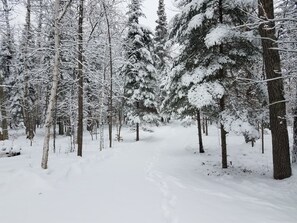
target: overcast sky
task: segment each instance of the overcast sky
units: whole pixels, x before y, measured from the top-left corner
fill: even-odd
[[[146,19],[142,19],[141,22],[145,25],[149,26],[153,31],[155,28],[156,24],[155,22],[157,18],[158,0],[143,0],[143,5],[142,9],[144,14],[146,15]],[[168,22],[178,11],[178,9],[174,7],[174,0],[164,0],[165,4],[165,9],[167,17]],[[25,10],[25,9],[21,4],[20,6],[15,8],[16,14],[19,16],[14,17],[14,19],[13,23],[16,24],[24,24]],[[126,0],[126,2],[130,2],[130,0]]]
[[[146,15],[147,19],[140,21],[146,25],[150,26],[152,30],[154,30],[156,25],[155,20],[156,22],[157,17],[158,1],[159,0],[143,0],[143,13]],[[178,12],[176,8],[174,6],[174,0],[164,0],[165,4],[165,9],[168,21]]]

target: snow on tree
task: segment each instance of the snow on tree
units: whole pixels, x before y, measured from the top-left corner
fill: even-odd
[[[141,1],[137,0],[132,0],[128,7],[127,16],[128,14],[127,35],[124,45],[126,62],[122,69],[122,75],[124,75],[125,83],[124,87],[125,91],[126,103],[129,109],[127,116],[130,121],[136,125],[136,141],[139,141],[139,123],[152,123],[158,121],[157,115],[155,90],[156,86],[156,71],[154,64],[152,53],[153,48],[152,41],[152,33],[150,29],[140,24],[139,23],[139,18],[144,15],[141,10]]]
[[[288,115],[292,116],[293,120],[293,138],[292,159],[292,163],[297,162],[297,84],[296,77],[297,71],[296,67],[297,59],[296,57],[297,53],[297,30],[296,26],[297,16],[297,2],[294,0],[289,0],[285,1],[281,1],[276,9],[277,11],[275,17],[281,21],[276,22],[277,27],[278,39],[280,54],[283,67],[282,71],[285,78],[284,80],[286,97],[289,102],[287,108]]]
[[[159,0],[158,8],[157,12],[158,18],[156,21],[157,25],[155,29],[154,44],[155,45],[154,50],[155,62],[157,73],[157,81],[159,85],[157,89],[157,95],[158,107],[160,111],[161,113],[163,111],[160,109],[161,105],[161,104],[164,99],[166,95],[165,85],[171,65],[171,57],[169,52],[168,35],[168,31],[167,18],[166,16],[164,0]],[[166,117],[164,117],[168,115],[164,113],[160,115],[162,116],[162,118],[163,122]]]
[[[170,36],[172,39],[180,44],[180,54],[177,59],[170,78],[170,83],[168,99],[170,103],[179,113],[184,112],[192,107],[200,109],[208,109],[220,116],[221,127],[222,161],[223,168],[227,168],[226,137],[226,130],[233,130],[224,128],[226,121],[233,121],[244,123],[246,119],[239,120],[243,116],[239,115],[233,119],[228,118],[234,114],[234,109],[238,109],[231,98],[237,84],[236,77],[244,77],[250,72],[250,68],[258,58],[257,49],[252,42],[255,33],[243,25],[249,21],[249,17],[247,13],[248,9],[253,2],[251,1],[220,1],[201,0],[183,1],[177,1],[181,11],[174,19],[172,23],[172,30]]]

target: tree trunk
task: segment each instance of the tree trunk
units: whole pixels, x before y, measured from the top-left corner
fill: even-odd
[[[107,26],[108,40],[109,56],[110,74],[110,86],[109,105],[109,146],[111,149],[112,145],[112,134],[113,116],[113,79],[112,81],[113,75],[113,69],[112,50],[112,42],[111,35],[110,24],[106,7],[105,3],[103,1],[103,6],[106,20]]]
[[[290,159],[289,142],[286,118],[286,108],[285,99],[283,94],[284,90],[281,69],[280,58],[278,50],[275,50],[279,47],[276,42],[274,17],[274,9],[273,0],[259,0],[259,16],[262,21],[267,21],[264,23],[262,22],[259,27],[259,31],[262,38],[263,57],[264,61],[266,77],[269,81],[267,83],[269,99],[270,124],[272,137],[273,163],[274,179],[283,179],[291,176],[292,173]]]
[[[35,135],[36,125],[36,120],[35,113],[36,115],[35,106],[35,101],[29,101],[31,97],[29,89],[30,80],[30,76],[29,71],[30,73],[29,56],[29,49],[31,38],[31,0],[27,0],[26,10],[27,10],[26,14],[25,35],[25,41],[24,58],[25,56],[24,63],[25,70],[24,81],[24,89],[23,108],[24,124],[26,128],[26,134],[27,138],[31,141],[31,145],[32,145],[32,141]]]
[[[78,30],[78,79],[79,83],[78,90],[78,120],[77,139],[78,147],[77,154],[78,156],[82,156],[83,133],[83,80],[83,30],[83,16],[84,0],[80,0],[79,9]]]
[[[261,141],[262,153],[263,155],[265,150],[263,149],[265,148],[264,145],[265,147],[264,140],[264,122],[262,119],[261,128]]]
[[[136,141],[139,141],[139,123],[136,123]],[[139,106],[139,102],[136,103],[136,109],[138,114]]]
[[[136,141],[139,141],[139,123],[136,123]]]
[[[227,151],[226,136],[227,134],[224,128],[224,126],[222,122],[221,122],[220,126],[221,136],[221,144],[222,162],[222,168],[226,168],[228,167],[227,160]],[[223,23],[223,9],[222,0],[219,0],[219,21],[222,25]],[[225,109],[225,96],[226,98],[225,94],[220,100],[220,112],[223,112]],[[222,81],[225,77],[224,70],[222,69],[219,70],[219,75]],[[222,43],[219,47],[219,53],[222,54],[223,52],[223,47]]]
[[[205,135],[208,136],[208,119],[206,116],[205,121]]]
[[[222,163],[222,168],[228,168],[227,159],[227,150],[226,137],[227,133],[224,128],[224,126],[221,122],[220,126],[221,138],[221,147]],[[223,111],[224,111],[225,107],[225,96],[223,96],[220,100],[220,110]]]
[[[56,0],[55,3],[55,24],[54,28],[55,36],[54,34],[55,42],[55,56],[54,61],[53,78],[51,92],[50,96],[49,101],[45,123],[45,135],[43,147],[43,153],[41,166],[43,169],[47,169],[48,165],[49,142],[50,140],[50,131],[52,122],[53,114],[54,107],[57,93],[58,82],[59,78],[59,69],[60,65],[59,61],[60,57],[60,27],[58,19],[60,0]]]
[[[198,136],[199,144],[199,153],[203,153],[205,152],[203,146],[202,136],[201,125],[201,121],[200,112],[198,108],[197,110],[196,118],[197,120]]]
[[[2,140],[6,140],[9,138],[8,133],[8,125],[6,107],[6,92],[3,86],[0,86],[0,104],[2,122],[1,120],[2,133]],[[4,14],[6,27],[5,26],[6,31],[4,35],[5,36],[5,40],[4,40],[10,53],[12,53],[12,39],[11,34],[10,19],[9,15],[11,10],[8,4],[7,0],[2,0]],[[5,79],[10,77],[11,73],[10,69],[11,65],[12,55],[8,55],[10,56],[6,56],[3,69],[3,74],[0,74],[0,84],[3,85],[5,84]]]
[[[293,126],[293,142],[292,159],[292,163],[296,163],[297,161],[297,107],[294,108]],[[296,94],[296,98],[297,100],[297,96]],[[297,95],[297,90],[296,93]]]
[[[49,144],[50,138],[50,131],[52,122],[53,114],[57,92],[59,78],[60,56],[60,21],[64,15],[68,7],[72,1],[70,0],[61,13],[63,14],[59,14],[60,8],[60,0],[55,0],[55,20],[54,29],[55,51],[54,64],[53,73],[53,77],[51,91],[47,111],[45,123],[45,134],[43,146],[43,152],[41,166],[43,169],[47,169],[48,165]]]
[[[2,130],[1,134],[1,138],[0,140],[7,140],[8,138],[8,127],[6,110],[5,101],[5,93],[3,85],[3,77],[0,73],[0,100],[1,118],[2,118],[1,125]]]
[[[60,117],[57,118],[58,126],[58,134],[60,135],[64,135],[64,128],[65,130],[64,125],[64,118]]]

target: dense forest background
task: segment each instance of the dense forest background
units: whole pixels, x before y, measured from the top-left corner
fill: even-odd
[[[253,142],[259,138],[265,127],[271,129],[273,153],[274,179],[282,179],[291,176],[291,163],[297,160],[297,93],[296,89],[297,17],[297,4],[295,0],[175,0],[179,12],[171,21],[167,21],[164,0],[160,0],[156,6],[157,24],[154,31],[138,22],[144,15],[141,8],[142,0],[131,0],[127,4],[120,0],[57,0],[53,1],[39,0],[1,0],[0,7],[1,39],[0,72],[1,140],[9,140],[9,129],[23,129],[32,144],[37,128],[43,127],[45,131],[42,162],[42,168],[47,169],[50,137],[57,134],[73,137],[73,149],[79,156],[83,156],[83,132],[88,131],[92,136],[99,135],[100,141],[100,150],[104,149],[103,138],[104,127],[108,126],[109,147],[112,147],[113,139],[122,140],[121,130],[123,125],[135,126],[136,140],[142,140],[139,129],[151,125],[159,125],[175,118],[197,120],[200,152],[204,152],[201,130],[209,123],[220,123],[220,133],[222,156],[222,168],[228,168],[226,139],[229,131],[244,135],[247,142]],[[24,27],[13,26],[12,20],[17,16],[16,7],[23,7],[26,11]],[[294,135],[291,149],[288,134],[288,126],[293,128]],[[123,5],[128,7],[123,11]]]

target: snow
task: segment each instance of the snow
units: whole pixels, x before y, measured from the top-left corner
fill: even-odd
[[[198,108],[201,108],[205,106],[214,105],[218,99],[222,98],[225,92],[223,87],[220,83],[216,82],[207,82],[193,87],[189,90],[188,97],[189,102],[193,105]]]
[[[193,125],[186,128],[176,121],[166,126],[152,128],[153,132],[141,131],[141,142],[134,142],[135,132],[125,127],[123,134],[123,142],[114,142],[114,147],[99,152],[99,141],[92,141],[90,136],[86,134],[84,140],[83,158],[70,153],[70,139],[65,137],[57,137],[57,153],[50,153],[49,170],[41,170],[40,164],[43,133],[39,130],[31,148],[20,132],[13,132],[13,146],[22,148],[22,156],[0,159],[0,221],[4,223],[71,223],[93,223],[97,222],[114,223],[193,223],[201,222],[208,223],[231,223],[235,222],[246,223],[295,223],[297,218],[297,205],[296,176],[280,181],[273,180],[272,175],[270,135],[265,135],[266,154],[261,154],[259,141],[254,148],[244,142],[244,137],[228,134],[228,154],[229,168],[224,170],[220,167],[219,133],[218,127],[214,124],[209,129],[210,135],[204,137],[205,154],[197,154],[197,127]],[[295,165],[293,171],[297,170]]]
[[[240,34],[229,26],[227,25],[218,25],[218,26],[211,30],[210,33],[207,34],[205,38],[205,46],[209,48],[216,45],[220,45],[222,42],[227,40],[228,39],[232,39],[233,36],[237,36]]]

